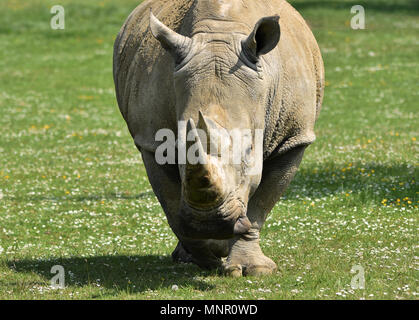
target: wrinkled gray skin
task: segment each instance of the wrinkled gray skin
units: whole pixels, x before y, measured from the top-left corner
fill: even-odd
[[[118,102],[131,134],[142,155],[151,185],[165,212],[170,226],[180,241],[172,255],[174,260],[194,263],[204,268],[223,267],[226,273],[233,276],[271,274],[276,268],[276,264],[262,253],[259,244],[259,233],[268,215],[293,178],[302,159],[305,148],[315,140],[314,125],[320,111],[323,95],[324,68],[320,52],[314,37],[304,20],[285,0],[156,0],[145,1],[132,12],[117,37],[114,50],[114,77]],[[177,121],[187,121],[189,129],[200,128],[209,131],[208,127],[221,129],[249,128],[254,136],[256,128],[264,131],[263,144],[249,143],[246,148],[249,157],[261,163],[263,170],[248,176],[248,162],[244,161],[239,165],[221,164],[217,154],[211,154],[197,137],[208,164],[158,165],[154,155],[161,142],[154,141],[158,129],[168,128],[177,134]],[[258,150],[263,156],[257,158]]]

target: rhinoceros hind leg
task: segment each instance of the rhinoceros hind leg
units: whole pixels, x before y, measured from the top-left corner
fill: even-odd
[[[224,240],[211,240],[198,240],[192,246],[189,241],[189,251],[185,249],[185,245],[184,245],[179,241],[177,246],[172,254],[172,258],[174,262],[190,263],[194,263],[201,267],[205,269],[214,269],[222,267],[222,262],[220,258],[228,256],[229,250],[229,245],[228,241]],[[196,254],[191,253],[190,250],[191,250]]]
[[[179,241],[176,247],[171,256],[172,256],[172,260],[175,262],[186,263],[191,263],[193,262],[192,255],[188,252],[185,249],[182,245]]]
[[[212,244],[207,240],[181,240],[172,254],[172,257],[175,262],[193,263],[197,265],[203,269],[211,270],[220,268],[222,265],[222,261],[216,253],[211,250]]]

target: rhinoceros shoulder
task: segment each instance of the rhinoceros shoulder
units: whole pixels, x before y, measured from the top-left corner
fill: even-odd
[[[281,29],[281,39],[273,55],[269,57],[272,61],[270,65],[277,65],[278,81],[272,89],[273,93],[267,110],[266,119],[264,154],[265,159],[277,156],[299,146],[308,145],[314,142],[316,138],[314,131],[315,123],[319,115],[323,98],[324,80],[324,68],[320,50],[316,40],[309,26],[302,16],[287,2],[281,1],[278,7]]]

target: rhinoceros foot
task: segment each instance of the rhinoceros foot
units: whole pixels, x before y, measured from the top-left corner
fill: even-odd
[[[232,246],[229,256],[223,265],[224,273],[228,276],[234,277],[249,276],[256,276],[269,275],[277,270],[277,266],[271,259],[264,255],[259,245],[259,240],[252,240],[238,239]]]

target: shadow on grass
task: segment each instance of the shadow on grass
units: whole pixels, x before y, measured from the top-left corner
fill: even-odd
[[[12,260],[7,262],[8,267],[19,273],[34,273],[39,275],[49,283],[54,274],[50,272],[53,265],[60,265],[64,267],[66,287],[70,287],[99,286],[108,290],[103,294],[114,294],[122,291],[129,293],[139,293],[154,290],[171,289],[174,284],[180,287],[189,287],[194,290],[205,291],[213,289],[214,286],[198,279],[193,278],[198,275],[205,275],[216,274],[216,271],[203,271],[196,266],[191,264],[176,264],[172,262],[171,258],[157,255],[113,256],[106,256],[63,258],[44,260]]]
[[[340,10],[344,9],[349,11],[353,6],[358,5],[362,5],[365,9],[367,11],[371,10],[372,11],[390,13],[397,13],[418,14],[419,10],[419,1],[415,0],[397,1],[381,1],[375,0],[361,1],[343,1],[339,0],[331,1],[300,1],[292,1],[291,3],[297,10],[316,9],[327,9]]]

